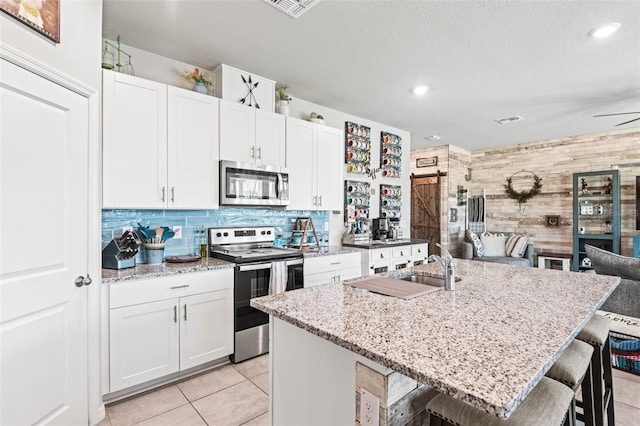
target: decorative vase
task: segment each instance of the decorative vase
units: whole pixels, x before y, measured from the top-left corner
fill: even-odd
[[[277,112],[285,116],[288,116],[289,114],[289,110],[288,101],[284,100],[280,100],[279,102],[278,100],[278,110]]]
[[[208,92],[207,87],[203,84],[199,82],[194,85],[193,90],[200,93],[207,94]]]

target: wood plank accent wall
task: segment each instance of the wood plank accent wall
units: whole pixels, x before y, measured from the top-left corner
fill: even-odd
[[[469,187],[469,196],[486,193],[487,230],[525,233],[531,237],[536,251],[551,251],[571,253],[573,244],[572,213],[572,173],[605,170],[616,168],[620,171],[621,191],[621,250],[624,255],[632,255],[632,236],[640,234],[635,225],[637,213],[635,196],[636,188],[635,178],[640,174],[640,129],[627,130],[555,139],[475,151],[470,153],[471,161],[467,161],[467,151],[456,147],[438,147],[411,152],[412,172],[415,166],[415,158],[439,155],[439,164],[446,164],[446,168],[439,168],[448,173],[448,205],[452,208],[457,185],[461,184]],[[528,170],[542,178],[542,191],[519,208],[518,203],[507,196],[504,190],[506,179],[521,170]],[[442,230],[452,251],[458,253],[457,244],[462,239],[457,224]],[[516,191],[529,190],[533,183],[532,179],[526,179],[524,174],[514,177],[513,186]],[[560,227],[545,227],[545,215],[560,215]],[[472,167],[472,178],[470,182],[463,181],[468,167]],[[464,230],[464,219],[460,224]]]

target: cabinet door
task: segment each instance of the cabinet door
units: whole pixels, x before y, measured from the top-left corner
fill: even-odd
[[[167,159],[166,154],[167,132],[166,122],[167,100],[167,86],[162,84],[110,71],[103,71],[103,206],[107,208],[165,208],[167,193]]]
[[[285,167],[285,116],[271,112],[255,109],[255,126],[256,150],[255,155],[257,163],[281,167]]]
[[[195,92],[168,86],[168,153],[167,157],[168,167],[168,207],[187,209],[216,209],[219,204],[218,190],[219,148],[218,138],[219,126],[219,99]]]
[[[315,152],[316,158],[315,167],[316,183],[316,193],[318,197],[318,210],[343,210],[342,172],[343,168],[342,163],[343,156],[342,145],[342,133],[340,130],[320,125],[316,125],[317,129],[317,144]]]
[[[129,306],[110,310],[110,391],[112,392],[154,379],[178,371],[179,366],[178,349],[179,325],[177,315],[177,299],[170,299],[161,301]]]
[[[241,162],[255,162],[255,113],[254,109],[235,102],[220,100],[220,159],[225,160]]]
[[[184,370],[219,358],[233,353],[233,289],[211,292],[180,298],[180,370]]]
[[[290,203],[287,209],[296,210],[316,210],[315,204],[314,177],[313,152],[315,133],[315,124],[297,119],[288,117],[286,121],[286,127],[287,131],[286,136],[287,143],[286,150],[286,166],[289,172],[289,185]]]

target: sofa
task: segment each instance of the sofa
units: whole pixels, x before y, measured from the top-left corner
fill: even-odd
[[[534,245],[528,239],[522,251],[521,249],[522,256],[512,256],[508,254],[496,256],[489,253],[489,255],[479,252],[478,248],[482,245],[476,237],[479,235],[466,230],[465,237],[465,241],[462,242],[461,251],[461,257],[464,259],[521,266],[532,267],[534,264]],[[499,235],[505,235],[505,245],[510,235],[515,235],[508,233],[504,234],[497,232],[486,233],[486,234]]]
[[[605,250],[588,245],[585,245],[585,251],[594,269],[597,274],[618,276],[622,279],[619,285],[604,303],[601,310],[631,317],[640,318],[640,259],[618,255]]]

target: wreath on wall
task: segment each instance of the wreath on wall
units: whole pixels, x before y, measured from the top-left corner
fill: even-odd
[[[541,192],[542,184],[542,179],[535,174],[528,171],[523,170],[513,174],[511,177],[507,178],[507,183],[508,184],[504,185],[505,191],[509,197],[516,200],[519,204],[526,203],[528,200]],[[515,175],[521,173],[527,173],[533,176],[534,181],[533,185],[531,189],[526,191],[515,191],[512,185],[512,180]]]

